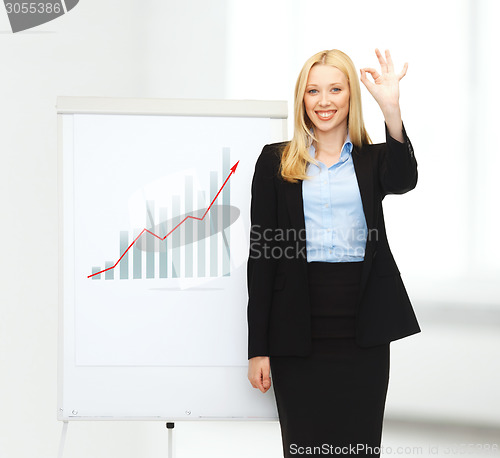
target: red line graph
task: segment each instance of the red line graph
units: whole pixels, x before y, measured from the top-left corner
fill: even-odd
[[[160,236],[144,228],[128,247],[123,253],[114,265],[98,272],[96,272],[88,276],[87,279],[92,277],[113,269],[117,266],[129,250],[144,233],[148,233],[153,236],[162,241],[164,241],[168,236],[188,219],[190,218],[202,221],[212,206],[224,187],[228,181],[232,174],[234,174],[239,163],[239,161],[230,168],[231,172],[226,179],[222,185],[214,198],[201,218],[196,217],[188,215],[169,232],[163,237]]]

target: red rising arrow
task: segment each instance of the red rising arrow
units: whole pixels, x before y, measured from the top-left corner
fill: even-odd
[[[216,195],[205,212],[203,216],[200,218],[192,216],[187,216],[176,226],[168,233],[163,237],[157,235],[145,228],[141,232],[128,247],[113,266],[98,272],[92,274],[87,277],[89,278],[98,275],[107,271],[115,268],[129,250],[144,233],[146,232],[157,238],[162,241],[166,239],[169,235],[189,218],[199,220],[199,221],[203,220],[224,187],[232,174],[234,174],[239,163],[239,160],[236,164],[231,167],[231,172],[228,176]]]

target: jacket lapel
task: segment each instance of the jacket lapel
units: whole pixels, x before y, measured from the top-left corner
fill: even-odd
[[[284,182],[287,203],[292,227],[298,230],[305,230],[305,220],[303,208],[303,203],[302,184],[303,180],[299,180],[295,183]]]
[[[353,145],[352,158],[357,179],[361,197],[363,208],[368,229],[373,228],[374,226],[373,188],[372,159],[372,155],[365,151],[364,155]]]

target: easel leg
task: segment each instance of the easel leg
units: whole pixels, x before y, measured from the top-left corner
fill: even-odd
[[[173,435],[173,430],[175,425],[174,422],[168,422],[166,423],[166,427],[168,430],[168,458],[174,458]]]
[[[63,458],[63,455],[66,438],[68,426],[69,421],[63,421],[63,425],[61,433],[60,441],[59,446],[58,458]]]

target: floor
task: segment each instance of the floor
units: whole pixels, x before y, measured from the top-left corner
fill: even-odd
[[[381,457],[398,456],[416,456],[424,458],[431,457],[500,457],[500,428],[466,426],[462,425],[447,425],[390,419],[386,419],[384,423]]]

